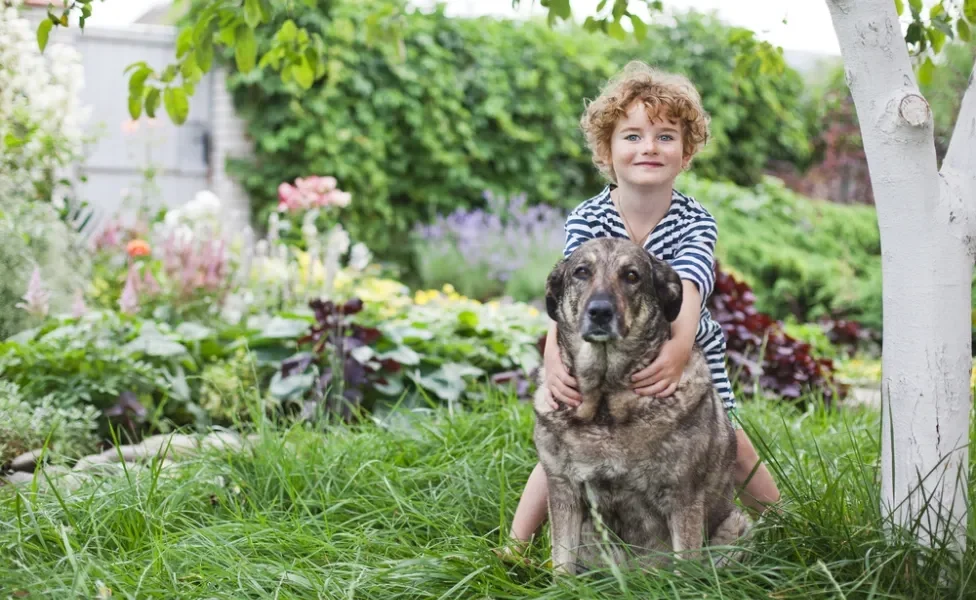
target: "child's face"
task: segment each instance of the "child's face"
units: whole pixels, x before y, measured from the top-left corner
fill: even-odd
[[[635,186],[670,186],[686,165],[690,157],[686,158],[683,151],[681,124],[668,119],[655,117],[653,121],[648,117],[647,110],[642,102],[638,101],[631,105],[625,116],[618,121],[612,135],[610,149],[612,164],[618,183]]]

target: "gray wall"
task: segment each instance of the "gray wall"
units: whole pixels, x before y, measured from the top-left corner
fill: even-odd
[[[222,199],[229,221],[242,226],[249,218],[247,196],[225,171],[226,158],[249,154],[251,145],[244,132],[244,124],[234,112],[225,84],[225,73],[216,68],[201,80],[190,102],[190,113],[186,122],[179,126],[173,125],[161,106],[153,123],[144,115],[132,125],[127,106],[128,75],[123,72],[131,63],[143,60],[159,71],[175,60],[175,30],[168,26],[136,25],[119,28],[86,27],[82,32],[73,22],[71,28],[54,30],[49,43],[71,43],[80,51],[85,72],[81,101],[92,109],[86,130],[97,135],[77,175],[79,196],[92,204],[98,222],[122,207],[124,191],[129,191],[137,202],[145,196],[144,173],[147,168],[154,168],[156,188],[149,190],[148,198],[155,204],[178,206],[189,201],[199,190],[210,189]],[[34,21],[43,17],[43,11],[30,11],[27,16]]]

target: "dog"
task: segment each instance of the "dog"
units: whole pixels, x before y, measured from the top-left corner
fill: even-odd
[[[735,431],[713,386],[708,365],[699,347],[694,347],[675,394],[663,399],[640,397],[630,387],[632,374],[652,363],[670,334],[671,324],[681,311],[682,283],[676,271],[628,239],[598,238],[586,242],[554,267],[546,281],[546,311],[557,324],[557,343],[562,360],[576,380],[583,402],[575,408],[562,404],[554,410],[544,398],[544,371],[533,401],[535,415],[534,442],[548,480],[552,562],[557,573],[576,574],[580,569],[598,567],[602,555],[619,564],[628,564],[628,550],[636,554],[637,566],[665,566],[671,562],[670,552],[681,553],[682,558],[700,558],[703,545],[728,545],[747,533],[750,521],[734,502],[733,468],[736,454]],[[609,553],[600,553],[601,529],[609,534]]]

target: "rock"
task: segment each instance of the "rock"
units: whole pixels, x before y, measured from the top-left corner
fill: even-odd
[[[41,457],[43,450],[41,449],[35,449],[20,455],[11,460],[10,463],[9,468],[14,471],[27,472],[33,472],[35,469],[37,464]]]
[[[872,407],[881,407],[881,392],[880,388],[852,387],[844,404],[851,405],[864,405]]]
[[[77,461],[73,468],[76,471],[83,471],[88,470],[96,466],[117,462],[118,458],[113,449],[100,454],[96,454],[83,457]]]
[[[20,471],[15,471],[8,474],[1,479],[6,483],[15,485],[30,484],[34,478],[34,474]]]
[[[224,431],[214,431],[204,438],[201,443],[201,447],[221,449],[228,449],[238,451],[242,449],[243,445],[242,439],[235,433]]]

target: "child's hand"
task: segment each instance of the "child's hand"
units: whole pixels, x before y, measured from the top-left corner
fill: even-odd
[[[545,374],[546,400],[553,409],[558,409],[557,400],[575,408],[582,403],[582,398],[576,387],[576,381],[566,369],[558,352],[548,352],[544,358]]]
[[[632,389],[640,395],[661,398],[665,398],[674,394],[680,382],[683,371],[690,357],[690,350],[678,341],[671,339],[664,343],[658,356],[649,366],[639,371],[632,376]]]

